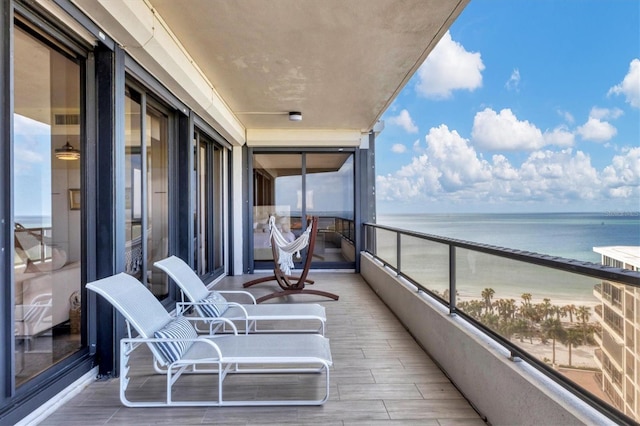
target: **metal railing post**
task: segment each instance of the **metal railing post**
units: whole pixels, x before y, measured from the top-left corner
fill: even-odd
[[[397,246],[396,251],[396,257],[397,257],[396,261],[397,269],[396,274],[399,275],[401,274],[401,234],[400,232],[396,232],[396,242]]]
[[[452,245],[449,245],[449,309],[450,315],[456,315],[456,247]]]

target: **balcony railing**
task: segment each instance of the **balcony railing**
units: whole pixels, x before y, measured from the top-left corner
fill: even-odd
[[[460,316],[508,349],[513,358],[525,360],[604,414],[621,423],[634,423],[631,419],[621,412],[615,402],[598,398],[606,389],[598,388],[597,376],[601,371],[596,359],[602,351],[593,334],[602,328],[602,301],[594,295],[594,288],[600,293],[599,284],[604,280],[623,286],[640,287],[640,273],[592,263],[480,244],[368,223],[364,225],[364,249],[397,275],[433,297],[448,308],[450,313]],[[576,369],[582,375],[592,375],[594,379],[577,383]]]
[[[14,243],[15,247],[14,266],[18,266],[27,262],[27,260],[38,264],[50,260],[52,255],[51,234],[51,227],[37,227],[27,228],[17,223],[14,233]]]

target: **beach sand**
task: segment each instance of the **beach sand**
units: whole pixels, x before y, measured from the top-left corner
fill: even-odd
[[[540,339],[533,338],[533,344],[530,343],[529,339],[524,339],[524,342],[520,342],[516,337],[512,342],[532,355],[543,361],[548,358],[550,364],[553,357],[553,345],[552,340],[548,340],[546,344],[542,344]],[[598,368],[594,359],[594,352],[599,346],[580,346],[578,347],[573,347],[571,351],[571,366],[579,368]],[[569,366],[569,348],[556,340],[555,354],[555,361],[557,365]]]

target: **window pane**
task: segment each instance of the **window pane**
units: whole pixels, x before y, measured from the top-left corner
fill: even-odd
[[[253,159],[254,163],[254,218],[253,229],[254,257],[256,261],[273,259],[270,247],[268,221],[269,215],[276,215],[282,232],[293,239],[301,234],[303,226],[301,219],[302,211],[301,193],[302,189],[302,156],[298,154],[256,154]]]
[[[155,296],[161,299],[168,295],[168,276],[154,266],[154,262],[168,257],[168,124],[168,118],[157,111],[147,107],[146,145],[147,163],[147,191],[148,195],[147,208],[147,240],[149,245],[147,251],[147,280],[151,290]]]
[[[125,99],[125,237],[126,241],[125,252],[125,272],[137,278],[142,279],[143,264],[142,215],[142,172],[141,127],[141,106],[139,96],[134,92],[127,92]]]
[[[14,212],[14,259],[15,321],[14,325],[15,345],[15,379],[18,386],[79,349],[81,345],[80,333],[81,245],[81,229],[80,130],[80,66],[20,29],[15,27],[14,138],[13,142]],[[61,150],[68,142],[72,147],[66,153]]]
[[[354,182],[353,155],[349,153],[308,153],[306,157],[306,212],[310,215],[319,216],[318,232],[314,250],[314,261],[342,262],[355,260],[355,249],[350,239],[349,224],[353,222],[354,216]]]
[[[224,195],[223,186],[224,181],[223,176],[224,171],[223,162],[223,150],[216,146],[210,145],[213,150],[214,173],[213,204],[214,205],[213,220],[214,253],[213,265],[215,270],[218,270],[224,266],[224,251],[223,208],[223,199]]]
[[[168,295],[168,277],[152,264],[168,256],[168,117],[147,105],[144,120],[144,136],[142,132],[142,110],[141,95],[127,87],[125,102],[125,230],[126,236],[125,271],[145,283],[155,296],[161,299]]]

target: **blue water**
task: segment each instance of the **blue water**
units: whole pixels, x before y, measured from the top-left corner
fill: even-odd
[[[379,215],[376,223],[435,235],[480,243],[585,261],[600,263],[600,255],[592,251],[595,246],[640,246],[640,212],[613,212],[609,213],[546,213],[504,214],[409,214]]]

